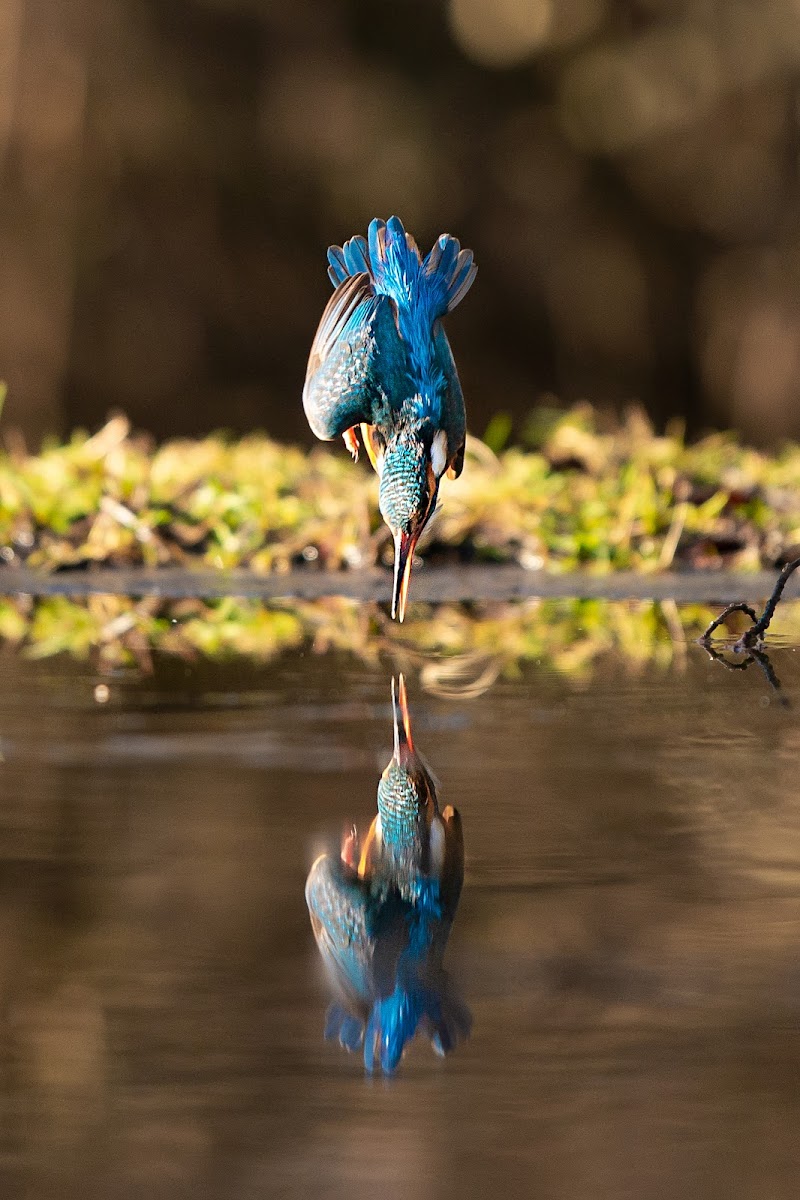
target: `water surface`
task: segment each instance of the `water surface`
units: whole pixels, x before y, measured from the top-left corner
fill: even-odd
[[[302,892],[315,853],[374,816],[377,780],[391,753],[390,663],[293,651],[263,666],[154,659],[153,673],[98,674],[91,661],[31,660],[8,649],[0,658],[0,984],[4,1004],[0,1054],[0,1191],[3,1196],[251,1200],[273,1196],[441,1198],[506,1194],[557,1200],[794,1197],[797,1193],[800,1056],[800,809],[798,805],[800,658],[789,645],[771,653],[791,708],[782,707],[758,668],[729,673],[691,643],[667,667],[610,651],[571,677],[531,663],[466,700],[426,692],[426,662],[407,672],[415,740],[438,779],[440,802],[457,806],[463,821],[467,873],[446,962],[474,1016],[471,1038],[443,1060],[418,1038],[391,1080],[365,1076],[362,1058],[322,1039],[328,997]]]

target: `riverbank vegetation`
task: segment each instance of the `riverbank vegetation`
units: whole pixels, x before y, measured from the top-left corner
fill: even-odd
[[[733,434],[713,434],[688,445],[677,427],[658,435],[636,409],[620,424],[607,423],[587,405],[567,411],[537,409],[519,446],[503,448],[503,419],[492,421],[483,440],[470,439],[465,470],[459,481],[443,483],[440,509],[420,550],[423,557],[448,562],[510,562],[554,572],[724,567],[744,571],[781,564],[800,549],[800,445],[788,445],[772,456],[742,445]],[[389,536],[377,510],[377,479],[366,464],[353,465],[342,448],[317,447],[308,452],[255,435],[235,441],[221,434],[155,446],[147,436],[133,432],[124,416],[115,416],[95,435],[77,432],[64,444],[51,444],[34,456],[12,442],[0,454],[0,551],[9,590],[13,590],[13,568],[19,562],[45,572],[103,565],[247,568],[256,572],[281,572],[298,565],[333,570],[373,566],[390,558]]]

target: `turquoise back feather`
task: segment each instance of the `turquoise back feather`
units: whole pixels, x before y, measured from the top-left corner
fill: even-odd
[[[336,287],[351,275],[368,274],[375,293],[389,298],[395,306],[397,326],[406,349],[410,387],[402,389],[419,419],[430,418],[438,428],[443,421],[443,409],[448,403],[448,391],[458,388],[456,407],[463,407],[452,358],[436,322],[457,305],[472,285],[477,270],[471,250],[462,250],[457,239],[448,234],[440,235],[429,254],[423,259],[413,237],[406,232],[399,218],[393,215],[386,223],[376,218],[370,223],[367,240],[360,234],[348,240],[343,247],[331,247],[328,252],[330,278]]]

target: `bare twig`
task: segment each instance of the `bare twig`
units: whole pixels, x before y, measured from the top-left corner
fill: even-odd
[[[771,621],[786,584],[791,575],[800,565],[800,558],[796,558],[784,567],[777,581],[772,594],[766,604],[761,617],[751,629],[745,632],[740,641],[746,648],[752,648],[756,643],[761,641]]]
[[[743,612],[749,616],[754,625],[758,622],[758,618],[754,610],[748,605],[742,602],[738,602],[728,605],[722,612],[707,628],[701,636],[699,640],[703,643],[710,641],[711,635],[715,629],[724,624],[727,617],[736,612]]]
[[[800,557],[787,564],[782,570],[760,617],[755,612],[750,606],[742,602],[731,604],[708,626],[699,640],[713,660],[722,663],[728,670],[745,670],[755,661],[782,706],[789,707],[789,703],[782,691],[780,682],[769,658],[763,648],[763,640],[790,576],[800,565]],[[711,645],[711,634],[734,612],[743,612],[751,619],[751,625],[732,647],[733,653],[746,656],[738,661],[731,661]]]
[[[725,619],[734,612],[744,612],[752,621],[751,627],[745,631],[732,648],[735,653],[750,653],[760,647],[767,629],[770,624],[787,582],[792,573],[800,566],[800,557],[786,565],[782,570],[760,617],[755,612],[750,606],[741,601],[727,606],[723,611],[707,628],[699,640],[707,648],[714,630],[724,623]]]

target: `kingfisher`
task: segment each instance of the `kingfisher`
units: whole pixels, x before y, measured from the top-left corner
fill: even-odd
[[[394,753],[378,784],[377,813],[362,844],[355,828],[344,837],[339,854],[323,854],[312,865],[305,892],[314,935],[337,997],[328,1010],[325,1033],[353,1052],[362,1048],[366,1070],[395,1071],[406,1046],[419,1030],[429,1037],[435,1051],[444,1056],[470,1033],[471,1016],[441,964],[462,888],[464,860],[462,827],[457,811],[450,805],[440,812],[433,778],[413,744],[404,678],[400,675],[398,692],[392,680]]]
[[[457,478],[463,470],[466,424],[463,394],[442,318],[456,307],[473,283],[477,269],[471,250],[462,249],[457,238],[442,233],[425,259],[397,216],[385,221],[376,218],[370,223],[366,240],[361,234],[328,249],[328,273],[335,290],[323,313],[310,352],[303,394],[304,411],[315,436],[326,441],[342,436],[355,460],[359,453],[359,432],[379,480],[379,507],[395,541],[392,617],[404,620],[414,548],[435,509],[441,476]]]

